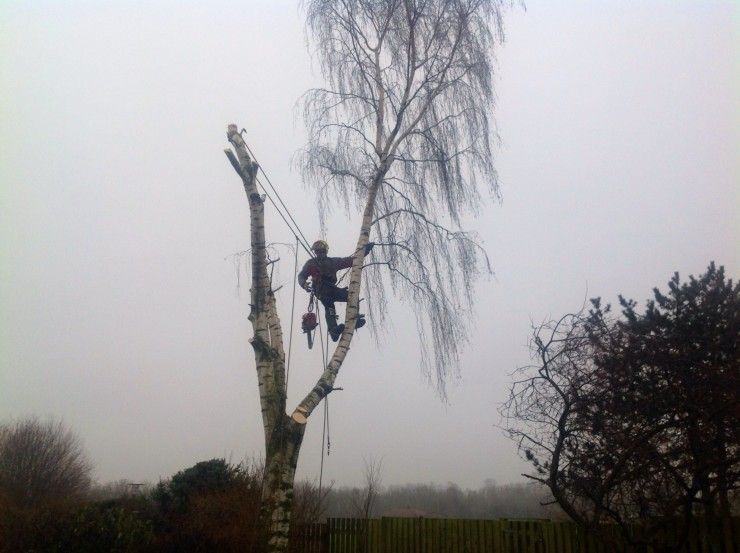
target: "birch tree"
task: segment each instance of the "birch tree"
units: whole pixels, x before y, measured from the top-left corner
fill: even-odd
[[[391,293],[414,309],[420,337],[422,368],[444,397],[446,381],[457,374],[460,354],[464,351],[475,279],[491,271],[488,259],[476,236],[460,229],[465,214],[475,214],[484,194],[498,196],[498,184],[492,154],[492,70],[494,46],[502,40],[501,0],[307,0],[306,5],[308,34],[327,86],[308,91],[301,101],[310,139],[300,158],[304,180],[316,189],[321,218],[338,205],[351,214],[361,212],[353,263],[349,273],[348,296],[343,332],[319,380],[294,409],[286,411],[285,360],[281,326],[267,269],[264,205],[256,185],[257,165],[250,157],[236,125],[230,125],[227,134],[233,149],[226,152],[244,184],[250,208],[251,234],[251,269],[250,316],[266,446],[266,477],[262,498],[262,514],[269,551],[284,551],[287,547],[294,476],[306,423],[317,406],[330,393],[352,344],[361,291],[372,300],[370,318],[383,323]],[[372,233],[377,248],[369,259],[362,256]]]

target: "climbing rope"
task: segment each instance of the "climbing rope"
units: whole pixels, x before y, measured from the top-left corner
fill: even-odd
[[[323,478],[324,456],[324,449],[326,426],[325,427],[325,419],[322,426],[321,450],[319,482],[319,498],[321,495]],[[321,319],[320,315],[321,315],[317,302],[317,311],[319,327],[318,328],[318,332],[321,349],[321,356],[322,362],[325,357],[324,348],[324,343],[322,331]],[[327,398],[325,395],[324,402]]]
[[[310,257],[315,257],[310,248],[310,244],[284,202],[275,188],[266,172],[257,159],[254,153],[244,138],[247,130],[243,129],[240,132],[246,148],[252,158],[258,165],[259,170],[264,176],[269,186],[272,191],[287,215],[288,219],[283,215],[282,211],[264,185],[258,177],[256,179],[263,191],[297,240]]]
[[[324,415],[322,428],[321,451],[319,485],[319,497],[321,495],[323,480],[323,473],[325,453],[324,445],[327,444],[326,456],[329,456],[330,440],[328,433],[328,394],[324,398]],[[323,364],[322,373],[328,363],[328,327],[325,335],[321,323],[321,313],[317,303],[317,312],[319,324],[318,332],[320,341]],[[324,337],[326,340],[326,349],[324,346]]]
[[[255,179],[296,240],[292,301],[291,308],[291,320],[288,353],[286,364],[286,391],[288,386],[292,346],[293,325],[297,276],[298,250],[298,244],[307,252],[310,257],[314,257],[310,244],[271,181],[268,175],[245,139],[244,141],[246,149],[264,176],[270,188],[280,204],[280,208],[259,178]],[[319,494],[321,494],[323,481],[324,453],[324,444],[326,444],[326,457],[330,454],[329,410],[328,395],[324,397],[324,416],[322,434],[320,471],[319,480]],[[328,355],[329,337],[328,328],[324,332],[321,323],[321,313],[316,302],[319,336],[321,347],[321,353],[323,362],[322,374],[328,364]],[[243,128],[240,132],[243,140],[247,130]],[[272,269],[271,267],[270,284],[272,281]],[[342,278],[350,271],[346,271]],[[326,348],[323,342],[326,341]]]
[[[291,354],[292,348],[292,342],[294,319],[295,298],[296,298],[298,255],[298,247],[299,241],[297,236],[296,241],[294,261],[294,268],[293,287],[291,307],[290,326],[289,342],[288,353],[286,363],[286,394],[289,381]]]

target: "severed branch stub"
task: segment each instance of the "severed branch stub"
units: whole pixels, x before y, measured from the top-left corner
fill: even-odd
[[[224,149],[224,152],[229,160],[232,166],[239,176],[243,178],[243,173],[239,162],[233,152],[229,149]]]
[[[306,424],[308,419],[306,413],[304,412],[299,408],[298,408],[293,412],[292,417],[292,419],[297,423],[302,425]]]

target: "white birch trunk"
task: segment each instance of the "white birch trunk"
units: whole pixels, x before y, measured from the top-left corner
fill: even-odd
[[[358,314],[364,249],[368,242],[377,192],[387,170],[387,164],[383,163],[372,178],[357,245],[351,269],[344,331],[330,361],[315,386],[294,411],[290,418],[286,413],[285,355],[282,332],[274,295],[267,270],[266,241],[264,223],[264,203],[256,185],[257,164],[252,161],[236,125],[229,125],[227,136],[236,153],[236,159],[228,149],[226,153],[242,179],[250,208],[251,262],[250,319],[254,334],[250,342],[254,350],[265,439],[266,458],[265,475],[261,500],[261,529],[266,550],[272,553],[280,553],[287,550],[295,473],[308,417],[318,404],[331,392],[339,370],[350,348]]]
[[[334,382],[350,348],[359,311],[359,297],[361,289],[361,278],[365,247],[369,241],[370,230],[374,212],[377,192],[387,171],[387,165],[383,162],[372,179],[364,212],[359,236],[350,273],[350,279],[348,289],[348,298],[345,317],[345,328],[343,333],[329,363],[314,387],[296,408],[292,415],[292,419],[299,424],[305,424],[308,418],[324,397],[333,390]]]
[[[285,358],[282,330],[267,269],[266,241],[264,223],[264,203],[256,185],[257,164],[250,159],[244,142],[235,125],[229,125],[227,135],[236,153],[236,159],[229,150],[227,154],[242,178],[250,209],[251,267],[250,311],[249,318],[255,335],[249,340],[254,350],[265,441],[266,458],[260,515],[262,544],[268,552],[282,553],[287,550],[295,471],[305,428],[291,419],[285,414],[286,405]]]

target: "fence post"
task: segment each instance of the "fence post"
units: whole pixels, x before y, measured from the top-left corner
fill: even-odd
[[[291,535],[291,551],[298,553],[558,553],[611,553],[611,537],[617,538],[617,529],[610,527],[604,528],[605,537],[585,530],[572,522],[559,522],[543,520],[486,520],[403,518],[383,517],[379,519],[328,518],[325,523],[310,524],[295,529]],[[700,517],[693,522],[686,546],[686,553],[707,553],[711,542],[722,544],[719,553],[740,552],[740,516],[712,529]],[[635,553],[632,548],[624,545],[616,553]]]

